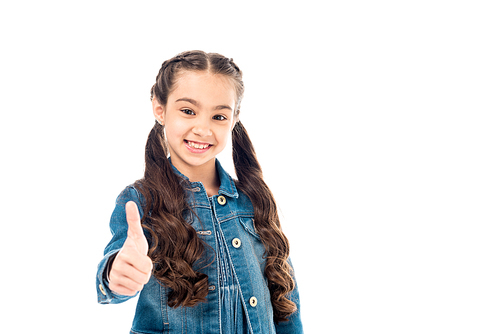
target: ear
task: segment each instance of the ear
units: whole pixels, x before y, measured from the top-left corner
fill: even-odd
[[[162,106],[155,97],[153,97],[152,102],[152,107],[154,116],[158,122],[159,121],[162,125],[164,124],[165,106]]]
[[[232,121],[231,131],[234,129],[235,125],[239,120],[239,115],[234,117],[233,118],[233,123]]]

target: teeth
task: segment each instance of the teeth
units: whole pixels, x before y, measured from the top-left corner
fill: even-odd
[[[188,141],[188,145],[191,147],[198,149],[204,149],[208,147],[210,145],[208,144],[201,144],[195,143]]]

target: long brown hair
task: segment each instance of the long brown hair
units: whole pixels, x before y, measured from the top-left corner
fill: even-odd
[[[189,209],[182,183],[187,182],[176,174],[168,159],[168,150],[163,126],[156,122],[148,137],[145,153],[145,169],[144,178],[138,180],[135,184],[146,200],[144,213],[143,225],[150,234],[150,247],[149,254],[154,264],[153,274],[161,283],[170,288],[167,304],[172,307],[185,306],[193,306],[205,300],[208,293],[208,276],[194,269],[194,264],[204,263],[204,243],[199,239],[195,230],[182,216]],[[236,187],[250,198],[254,208],[254,217],[255,227],[265,247],[266,266],[265,271],[271,295],[275,321],[285,321],[296,309],[295,303],[290,300],[289,296],[295,285],[291,266],[288,262],[289,254],[289,243],[281,228],[275,200],[270,190],[263,179],[262,170],[247,132],[239,120],[232,131],[233,159],[237,177]],[[221,74],[231,79],[235,87],[237,99],[234,118],[239,115],[244,89],[242,73],[233,60],[218,54],[199,51],[188,51],[166,61],[162,65],[151,91],[151,98],[156,98],[161,105],[165,105],[170,92],[175,89],[176,81],[182,71],[209,71],[215,74]]]

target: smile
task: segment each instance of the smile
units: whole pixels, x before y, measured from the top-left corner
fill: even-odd
[[[205,149],[212,145],[209,144],[206,144],[189,141],[186,141],[189,146],[193,148],[200,149]]]
[[[186,140],[184,140],[185,143],[187,148],[192,152],[195,153],[202,153],[208,150],[213,145],[206,143],[195,142]]]

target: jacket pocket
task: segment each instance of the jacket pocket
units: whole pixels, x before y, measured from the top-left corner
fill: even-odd
[[[245,230],[253,236],[259,240],[261,240],[261,239],[256,230],[255,225],[254,218],[252,217],[239,217],[239,221]]]

